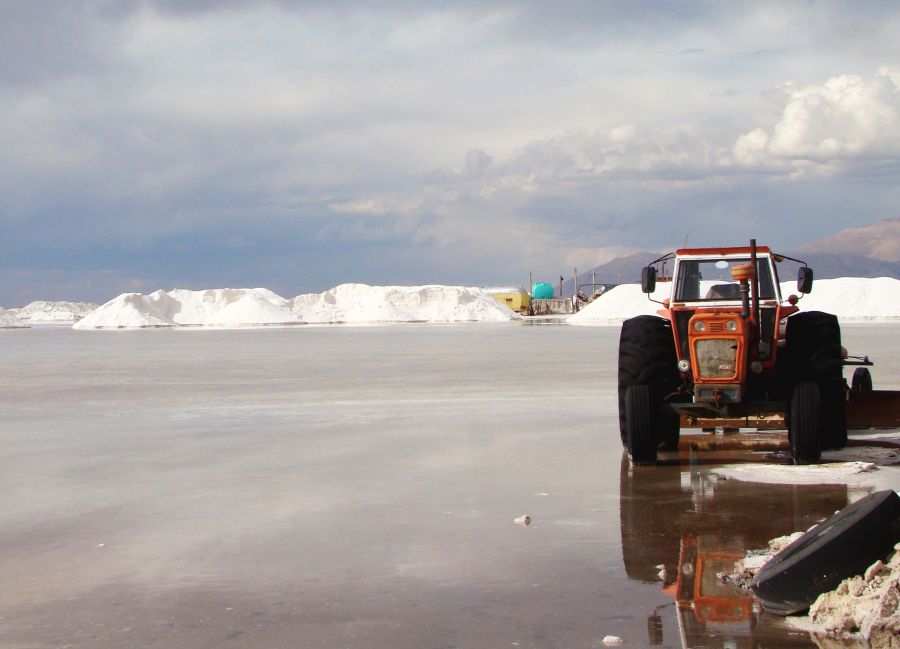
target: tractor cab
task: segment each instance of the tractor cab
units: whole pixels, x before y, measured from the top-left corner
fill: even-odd
[[[782,260],[765,247],[757,247],[753,241],[750,247],[730,248],[682,249],[665,259],[675,257],[670,296],[658,313],[671,322],[679,370],[693,387],[694,401],[705,403],[739,403],[747,398],[748,376],[771,375],[774,371],[779,341],[784,339],[784,320],[797,310],[797,298],[792,295],[786,305],[782,303],[776,262]],[[655,287],[655,268],[651,265],[643,272],[643,291],[650,293]],[[807,292],[811,289],[811,270],[806,273],[798,288]]]

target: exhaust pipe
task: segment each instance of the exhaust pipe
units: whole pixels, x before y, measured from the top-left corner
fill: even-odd
[[[750,239],[751,264],[754,270],[751,280],[752,312],[758,340],[760,330],[760,316],[759,293],[758,263],[757,260],[757,245],[755,239]]]

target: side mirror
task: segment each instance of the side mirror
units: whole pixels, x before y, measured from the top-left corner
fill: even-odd
[[[642,288],[642,292],[649,294],[655,290],[657,274],[657,269],[651,266],[642,268],[641,282]]]
[[[797,284],[797,289],[800,293],[807,294],[811,292],[813,284],[813,269],[805,266],[799,268]]]

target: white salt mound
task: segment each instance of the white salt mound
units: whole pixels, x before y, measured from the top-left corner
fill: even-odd
[[[74,325],[75,329],[136,328],[186,326],[227,327],[296,324],[301,323],[290,310],[288,301],[267,289],[230,289],[226,288],[201,291],[178,289],[166,292],[160,290],[145,296],[139,293],[123,294],[106,303]]]
[[[802,311],[822,311],[836,315],[842,321],[883,321],[900,320],[900,279],[883,278],[844,278],[816,280],[811,293],[801,297],[798,305]],[[639,315],[654,313],[663,306],[650,301],[637,284],[623,284],[610,289],[579,312],[569,317],[566,323],[580,325],[618,325],[626,319]],[[671,294],[671,282],[660,282],[651,297],[660,302]],[[797,294],[795,281],[781,283],[782,298],[786,299],[790,294]]]
[[[299,295],[292,300],[292,308],[297,317],[308,323],[374,323],[397,322],[430,322],[439,323],[476,321],[483,322],[497,322],[515,320],[522,317],[494,299],[482,289],[465,287],[432,285],[420,286],[372,286],[361,284],[343,284],[322,293]]]
[[[34,301],[23,307],[13,310],[19,319],[36,324],[69,323],[78,321],[96,309],[98,305],[91,303],[63,301]]]
[[[818,310],[834,314],[842,321],[879,321],[900,319],[900,280],[885,277],[877,278],[850,278],[815,280],[811,293],[802,297],[797,305],[806,311]],[[782,294],[785,298],[792,293],[797,295],[795,282],[786,282],[781,285]]]
[[[106,303],[73,325],[73,329],[104,329],[127,328],[172,327],[175,323],[157,310],[155,305],[145,295],[138,293],[124,293]]]
[[[176,289],[168,292],[157,291],[146,297],[162,316],[181,326],[244,326],[301,324],[290,310],[289,301],[265,288],[243,289],[232,289],[227,288],[199,291]]]
[[[15,313],[9,310],[0,309],[0,329],[26,328],[30,326],[18,318]]]
[[[236,327],[282,325],[294,325],[306,323],[458,322],[469,321],[507,321],[521,318],[478,288],[435,286],[405,287],[380,287],[355,284],[345,284],[320,294],[301,295],[289,301],[267,289],[216,289],[201,291],[178,289],[170,291],[157,291],[148,295],[136,293],[123,294],[101,306],[72,327],[76,329],[112,329],[158,327]]]
[[[657,310],[665,308],[659,302],[669,297],[671,289],[671,284],[667,282],[658,282],[656,291],[649,296],[658,302],[653,302],[642,292],[640,284],[623,284],[608,290],[577,313],[567,318],[566,323],[580,325],[619,325],[626,319],[640,315],[655,315]]]

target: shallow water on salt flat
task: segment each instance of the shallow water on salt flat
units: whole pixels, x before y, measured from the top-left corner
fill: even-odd
[[[764,545],[766,539],[809,526],[855,497],[845,486],[756,485],[715,479],[696,458],[678,458],[671,465],[632,471],[622,457],[617,428],[615,362],[618,328],[532,327],[513,323],[492,325],[294,328],[221,331],[76,332],[63,328],[37,328],[0,334],[0,443],[3,449],[0,482],[0,645],[7,647],[485,647],[597,647],[606,634],[621,636],[628,646],[680,646],[682,632],[693,646],[814,646],[805,634],[786,631],[733,596],[678,607],[669,592],[685,556],[721,557]],[[900,387],[896,325],[845,327],[845,343],[853,352],[873,355],[876,387]],[[528,512],[534,522],[525,528],[512,520]]]

